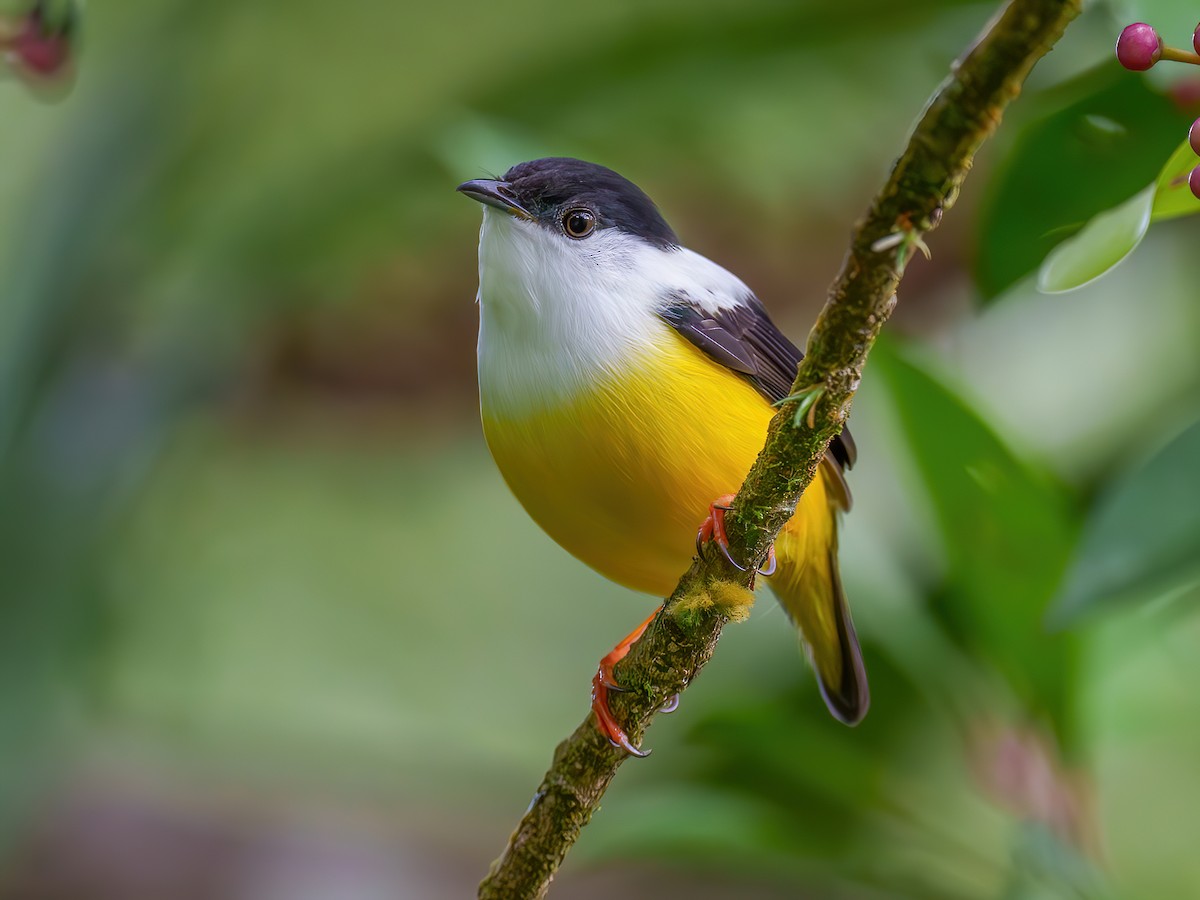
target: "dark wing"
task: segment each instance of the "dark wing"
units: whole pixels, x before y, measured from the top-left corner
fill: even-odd
[[[759,300],[749,293],[737,306],[712,313],[702,310],[686,293],[679,291],[666,296],[658,314],[681,335],[717,362],[745,376],[770,403],[776,404],[788,396],[803,354],[773,323]],[[849,493],[841,473],[854,465],[857,455],[856,446],[847,428],[831,442],[827,458],[845,493],[842,506],[849,507]]]

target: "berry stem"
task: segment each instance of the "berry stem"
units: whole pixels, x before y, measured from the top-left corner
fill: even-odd
[[[1163,46],[1161,52],[1161,59],[1196,65],[1200,65],[1200,55],[1191,51],[1178,49],[1167,46]]]

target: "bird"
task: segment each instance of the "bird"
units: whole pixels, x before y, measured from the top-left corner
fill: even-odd
[[[803,354],[774,324],[761,301],[738,276],[682,244],[653,201],[635,184],[608,167],[564,156],[517,163],[501,177],[469,180],[456,189],[484,207],[478,250],[479,286],[478,380],[481,418],[487,446],[505,482],[532,519],[559,545],[600,574],[635,591],[666,597],[687,568],[702,541],[713,537],[725,548],[721,515],[760,451],[775,406],[788,396]],[[798,632],[828,709],[841,723],[857,725],[871,702],[863,658],[840,578],[837,548],[838,518],[852,503],[844,475],[858,455],[848,430],[833,442],[760,572]],[[611,669],[648,625],[653,614],[604,658],[593,682],[593,708],[600,731],[614,744],[639,757],[646,753],[633,745],[608,708],[607,690],[616,687]]]

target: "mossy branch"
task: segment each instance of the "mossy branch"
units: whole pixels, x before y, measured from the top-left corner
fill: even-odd
[[[955,201],[978,148],[997,127],[1006,106],[1017,96],[1028,73],[1080,11],[1081,0],[1011,0],[956,63],[923,112],[885,184],[853,231],[848,255],[811,334],[792,392],[770,423],[766,443],[725,518],[733,554],[754,569],[792,513],[833,438],[842,430],[870,349],[894,307],[897,287],[909,259]],[[724,624],[743,615],[752,578],[713,552],[710,559],[696,559],[649,628],[616,669],[617,680],[627,691],[611,697],[612,709],[636,744],[663,703],[687,686],[712,655]],[[544,896],[555,872],[627,755],[607,742],[590,716],[557,748],[550,768],[505,849],[479,888],[479,900],[533,900]]]

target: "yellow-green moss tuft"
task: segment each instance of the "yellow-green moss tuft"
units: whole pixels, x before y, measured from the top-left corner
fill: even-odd
[[[743,586],[725,582],[714,582],[707,587],[713,603],[726,616],[732,621],[741,622],[748,618],[751,609],[754,603],[754,593]]]
[[[726,582],[718,581],[708,583],[701,586],[697,585],[675,600],[670,609],[672,615],[680,622],[686,624],[693,624],[702,612],[713,609],[732,621],[740,622],[747,618],[754,601],[754,594],[744,587]]]

